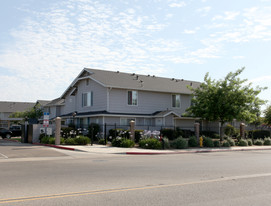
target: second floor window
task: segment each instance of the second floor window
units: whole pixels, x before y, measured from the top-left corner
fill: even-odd
[[[82,96],[82,107],[94,106],[93,105],[93,92],[86,92],[88,93],[83,93]]]
[[[180,108],[181,106],[181,95],[179,94],[176,94],[172,95],[172,107],[176,108]]]
[[[137,105],[138,103],[138,95],[137,91],[128,91],[128,105]]]

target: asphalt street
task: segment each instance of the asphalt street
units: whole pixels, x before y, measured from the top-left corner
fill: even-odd
[[[98,154],[61,150],[39,146],[4,143],[0,141],[0,169],[1,173],[0,180],[1,184],[0,191],[0,205],[130,205],[228,205],[270,205],[271,197],[271,151],[255,151],[208,153],[180,154],[147,156],[149,155],[134,156],[115,154]]]

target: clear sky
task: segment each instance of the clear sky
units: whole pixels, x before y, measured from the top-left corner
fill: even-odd
[[[12,0],[0,0],[0,90],[1,94],[0,101],[22,101],[51,100],[60,96],[84,67],[142,74],[148,74],[172,78],[177,78],[198,81],[203,81],[204,75],[208,72],[213,79],[221,79],[228,73],[242,67],[247,67],[240,78],[246,78],[255,85],[270,87],[259,96],[264,99],[270,101],[271,95],[271,0],[265,0],[113,0]]]

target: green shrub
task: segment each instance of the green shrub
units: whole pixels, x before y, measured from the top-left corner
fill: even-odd
[[[166,137],[170,140],[172,140],[176,138],[175,131],[173,129],[169,129],[165,128],[166,129],[162,129],[161,128],[160,133],[163,137]]]
[[[214,146],[215,147],[220,147],[220,141],[219,140],[215,140],[214,142],[213,140]]]
[[[68,145],[76,145],[76,143],[75,138],[68,138],[65,140],[65,144]]]
[[[179,137],[173,141],[171,145],[173,148],[178,149],[183,149],[188,148],[188,144],[187,140],[181,137]]]
[[[252,130],[254,131],[249,131],[248,134],[250,138],[257,139],[264,139],[266,137],[270,137],[270,131],[266,130]]]
[[[188,140],[188,143],[189,147],[197,147],[198,145],[198,141],[196,137],[195,136],[191,136]]]
[[[74,138],[75,140],[75,144],[80,145],[86,145],[90,143],[90,139],[88,137],[84,136],[76,136],[78,137]]]
[[[113,147],[120,147],[121,146],[122,138],[121,137],[117,137],[113,139],[111,143]]]
[[[204,137],[203,140],[203,146],[206,147],[214,147],[214,144],[212,139],[208,137]]]
[[[213,131],[203,131],[199,134],[202,136],[211,137],[209,138],[215,139],[219,139],[220,137],[218,133]]]
[[[169,149],[170,148],[170,144],[169,139],[165,137],[164,139],[163,137],[163,141],[162,144],[165,144],[164,145],[164,149]],[[163,142],[164,142],[165,143],[163,143]]]
[[[98,144],[104,145],[105,143],[105,139],[99,139]]]
[[[244,139],[240,139],[239,143],[238,141],[238,146],[248,146],[248,144],[247,140]]]
[[[113,137],[112,138],[113,141],[116,137],[119,137],[129,139],[130,137],[129,131],[128,130],[120,129],[110,129],[109,132],[109,136]]]
[[[194,131],[182,129],[181,131],[180,129],[181,133],[182,134],[178,134],[177,137],[181,137],[180,136],[184,138],[188,138],[195,135],[195,132]]]
[[[122,139],[120,146],[120,147],[129,148],[134,147],[135,143],[135,142],[129,139]]]
[[[144,130],[135,130],[135,142],[138,143],[141,137],[141,133],[142,134]]]
[[[64,127],[66,128],[61,128],[61,136],[66,139],[71,136],[70,132],[75,129],[71,127]]]
[[[88,136],[90,139],[93,134],[93,141],[97,141],[97,135],[100,131],[100,127],[99,124],[93,123],[91,123],[88,127]]]
[[[232,125],[228,124],[227,124],[224,130],[224,134],[228,136],[232,137],[237,135],[237,131],[236,130]]]
[[[42,139],[43,138],[47,135],[45,133],[41,133],[39,136],[39,140],[41,143]]]
[[[229,142],[230,146],[235,146],[235,143],[234,139],[233,139],[229,137],[227,137],[227,141]]]
[[[55,144],[55,138],[54,137],[50,137],[48,141],[48,144]]]
[[[150,149],[160,149],[162,148],[162,144],[158,139],[152,138],[146,138],[148,139],[143,139],[139,141],[139,145],[141,148]]]
[[[49,144],[49,137],[47,136],[43,136],[45,137],[42,137],[40,142],[43,144]]]
[[[254,141],[254,145],[258,145],[259,146],[263,145],[264,141],[263,143],[263,140],[259,139],[257,139]]]
[[[264,145],[271,145],[271,141],[270,137],[266,137],[265,139],[264,137]]]
[[[222,146],[223,147],[230,147],[231,146],[229,142],[227,141],[223,141]]]
[[[253,143],[252,139],[247,139],[248,145],[248,146],[252,146],[253,144]]]
[[[65,144],[65,139],[61,137],[60,139],[60,143],[61,145]]]

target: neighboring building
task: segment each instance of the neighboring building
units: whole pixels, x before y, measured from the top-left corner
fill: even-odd
[[[127,126],[131,120],[135,121],[137,128],[147,129],[148,128],[174,127],[178,126],[182,128],[192,128],[196,120],[192,118],[183,117],[182,115],[191,104],[191,92],[187,87],[188,85],[194,88],[198,87],[201,83],[181,79],[157,77],[153,75],[141,75],[133,73],[128,73],[116,72],[92,69],[85,68],[81,72],[70,85],[59,99],[54,100],[45,106],[46,110],[51,112],[50,118],[54,118],[60,114],[67,124],[74,122],[78,126],[85,127],[91,123],[97,123],[101,125],[107,124],[108,125]]]
[[[12,123],[17,121],[21,121],[23,119],[21,118],[10,118],[9,116],[13,113],[18,112],[22,112],[27,110],[35,106],[35,103],[29,102],[12,102],[0,101],[0,127],[7,128],[9,128]]]
[[[44,112],[48,112],[50,115],[50,119],[54,119],[54,118],[62,115],[63,113],[63,108],[65,104],[63,103],[65,103],[64,99],[58,98],[56,99],[55,99],[51,101],[44,106]]]

